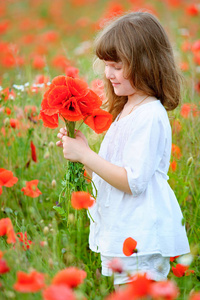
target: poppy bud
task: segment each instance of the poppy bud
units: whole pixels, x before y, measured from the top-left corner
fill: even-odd
[[[9,127],[10,125],[10,119],[9,118],[5,118],[4,121],[4,125],[5,127]]]
[[[52,187],[55,188],[56,186],[56,180],[54,178],[51,183]]]
[[[48,262],[49,264],[49,266],[52,270],[54,266],[54,264],[52,258],[49,258]]]
[[[192,156],[190,156],[187,161],[187,165],[189,166],[193,164],[194,160]]]
[[[46,225],[43,229],[44,236],[45,234],[46,236],[49,232],[49,227],[47,226]]]
[[[54,148],[55,145],[54,142],[51,141],[48,146],[50,148]]]
[[[70,223],[74,223],[75,219],[74,214],[70,213],[69,215],[68,213],[68,220]]]
[[[50,154],[48,150],[44,155],[44,159],[48,159],[50,156]]]

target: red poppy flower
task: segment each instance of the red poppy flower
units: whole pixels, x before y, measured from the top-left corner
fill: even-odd
[[[10,219],[8,218],[4,218],[0,220],[0,236],[2,236],[6,235],[7,237],[7,243],[14,243],[16,242],[16,238],[12,223]]]
[[[177,277],[181,277],[185,275],[185,273],[189,268],[189,266],[187,266],[180,264],[178,264],[174,267],[172,267],[173,274]]]
[[[146,273],[142,274],[139,273],[130,278],[132,279],[131,284],[133,290],[133,294],[135,297],[135,299],[140,299],[144,297],[149,295],[149,292],[152,282],[153,281],[148,278]]]
[[[43,121],[44,126],[50,128],[54,129],[58,127],[59,122],[58,121],[58,115],[56,114],[48,115],[43,111],[41,110],[39,115],[39,119],[42,119]]]
[[[192,292],[189,298],[189,300],[200,300],[200,292]]]
[[[2,274],[6,273],[10,271],[10,269],[7,264],[5,260],[4,259],[0,259],[0,274]]]
[[[72,97],[62,105],[64,106],[63,108],[59,110],[60,115],[64,118],[69,121],[77,121],[83,119],[83,116],[79,106],[75,97]]]
[[[91,83],[91,88],[100,98],[102,102],[105,100],[104,89],[103,81],[98,79],[94,80]]]
[[[102,102],[100,98],[94,91],[90,90],[89,90],[86,96],[82,97],[78,97],[77,100],[78,104],[83,115],[90,115],[94,113],[92,112],[97,112],[96,109],[100,109]]]
[[[199,9],[197,5],[195,4],[191,4],[187,6],[186,9],[186,13],[191,16],[197,16],[199,13]]]
[[[180,158],[182,155],[180,148],[176,145],[174,144],[172,144],[172,156],[178,159],[180,159]]]
[[[101,133],[109,128],[112,122],[112,115],[109,113],[99,108],[93,111],[91,116],[88,116],[84,122],[92,129],[97,133]]]
[[[150,295],[156,300],[162,299],[171,300],[177,299],[177,298],[179,294],[179,290],[175,283],[169,280],[165,280],[167,281],[155,282],[154,281],[151,285],[150,290]]]
[[[199,113],[196,105],[192,103],[186,103],[181,106],[181,110],[180,112],[181,116],[185,118],[190,118],[188,117],[192,114],[194,117],[198,115],[198,113]]]
[[[63,108],[63,107],[65,103],[71,96],[71,94],[67,86],[66,85],[56,86],[51,85],[50,90],[47,97],[48,101],[49,107],[52,108],[58,109]]]
[[[34,69],[43,69],[45,66],[45,61],[43,57],[39,55],[34,55],[32,65]]]
[[[37,162],[37,159],[36,148],[32,141],[31,141],[30,145],[31,149],[31,156],[33,161],[36,162]]]
[[[66,68],[65,71],[66,76],[74,78],[78,77],[79,71],[80,70],[72,66],[70,66]]]
[[[55,56],[52,61],[52,65],[55,67],[59,68],[63,70],[65,70],[65,68],[69,65],[69,61],[66,57],[62,55],[57,55],[59,56]]]
[[[65,285],[50,285],[48,288],[43,291],[43,299],[46,300],[76,300],[76,298],[73,292],[70,288]]]
[[[7,87],[7,88],[4,89],[0,91],[0,98],[5,101],[10,99],[13,100],[14,100],[16,96],[15,92],[11,89]]]
[[[13,172],[10,171],[3,168],[0,168],[0,186],[12,187],[13,185],[17,183],[18,179],[18,178],[13,176]]]
[[[78,98],[84,97],[88,94],[89,90],[88,86],[86,82],[78,78],[67,77],[66,75],[66,83],[69,89],[72,96]]]
[[[24,234],[21,232],[19,232],[16,234],[19,241],[21,242],[22,246],[23,249],[26,250],[30,249],[30,245],[32,244],[32,241],[27,239],[27,232],[24,233]]]
[[[177,258],[181,256],[176,256],[174,257],[170,257],[170,262],[172,262]]]
[[[25,273],[21,271],[18,271],[17,274],[17,281],[14,285],[13,288],[17,291],[24,293],[32,293],[37,292],[43,288],[45,287],[45,275],[36,271],[33,271],[29,274]]]
[[[177,163],[174,159],[171,163],[170,161],[170,167],[173,172],[175,172],[177,168]]]
[[[84,208],[87,209],[87,208],[92,206],[93,205],[95,201],[88,192],[80,191],[76,192],[73,192],[72,194],[71,201],[72,207],[76,209],[80,209]]]
[[[122,261],[118,258],[114,258],[108,263],[108,267],[114,272],[118,273],[122,273],[123,271],[123,266]]]
[[[31,180],[33,181],[26,182],[26,187],[24,187],[20,190],[24,192],[24,195],[26,195],[30,197],[35,198],[39,196],[39,195],[43,193],[37,188],[37,187],[39,180]]]
[[[52,284],[55,285],[64,285],[72,288],[76,287],[83,282],[84,279],[86,278],[87,274],[86,272],[75,267],[71,267],[67,268],[58,272],[54,277],[52,281]]]
[[[132,238],[130,237],[126,239],[123,244],[123,251],[124,255],[129,256],[131,256],[133,253],[137,253],[137,248],[136,250],[137,242]]]

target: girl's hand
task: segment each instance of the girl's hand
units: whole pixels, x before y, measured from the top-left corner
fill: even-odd
[[[76,131],[76,135],[75,138],[71,138],[67,136],[67,132],[65,128],[61,128],[60,131],[57,136],[62,140],[56,143],[57,146],[62,147],[63,147],[63,151],[64,157],[65,158],[71,161],[75,162],[77,161],[82,162],[82,158],[84,157],[85,150],[86,151],[91,148],[89,148],[87,140],[83,133],[79,131]]]

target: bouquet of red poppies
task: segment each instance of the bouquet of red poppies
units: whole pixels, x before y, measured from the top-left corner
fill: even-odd
[[[57,128],[59,123],[59,117],[65,122],[68,136],[75,137],[75,128],[76,122],[81,120],[97,133],[101,133],[109,128],[112,122],[112,115],[101,109],[102,102],[98,95],[88,87],[87,83],[80,79],[61,75],[54,78],[49,88],[45,93],[41,104],[41,108],[39,118],[42,119],[45,127],[53,128]],[[83,165],[79,163],[68,162],[68,166],[65,178],[63,182],[63,189],[59,198],[59,206],[62,202],[63,197],[68,203],[72,192],[77,191],[88,191],[88,183],[85,179]],[[55,208],[62,216],[66,216],[65,209],[58,207]]]
[[[66,76],[58,76],[53,79],[51,84],[45,94],[41,104],[42,108],[39,116],[43,121],[45,127],[54,128],[58,127],[58,117],[64,120],[66,124],[68,129],[69,122],[74,122],[82,120],[91,128],[97,133],[101,133],[109,128],[112,121],[112,116],[107,112],[101,109],[100,107],[102,103],[98,95],[91,90],[88,86],[86,82],[78,78],[74,78]],[[69,136],[73,137],[75,132],[69,131]]]

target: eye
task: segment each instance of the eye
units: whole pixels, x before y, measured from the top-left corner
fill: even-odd
[[[115,67],[115,70],[121,70],[123,68],[121,67]]]

